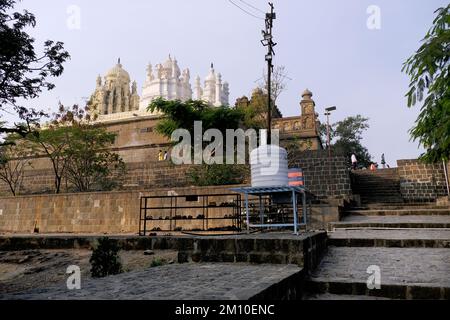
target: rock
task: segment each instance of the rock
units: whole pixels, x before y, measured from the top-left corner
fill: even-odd
[[[145,250],[144,253],[144,255],[154,255],[154,251],[150,250]]]

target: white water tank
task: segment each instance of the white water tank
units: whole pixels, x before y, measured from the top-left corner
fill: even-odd
[[[250,152],[251,176],[251,181],[252,187],[288,186],[288,169],[287,154],[286,150],[275,145],[263,145]]]

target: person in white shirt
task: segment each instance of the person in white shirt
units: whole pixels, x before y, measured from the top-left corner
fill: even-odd
[[[356,170],[357,166],[357,159],[354,153],[353,155],[352,153],[351,157],[352,169],[355,170]]]

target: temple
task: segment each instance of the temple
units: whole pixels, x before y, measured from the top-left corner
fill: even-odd
[[[176,59],[172,59],[169,54],[169,58],[162,64],[157,64],[153,71],[153,67],[150,63],[147,68],[147,72],[146,79],[143,86],[139,109],[142,110],[146,110],[149,104],[155,99],[159,97],[163,98],[166,100],[179,100],[184,101],[192,99],[192,91],[190,81],[190,73],[189,69],[186,69],[181,72]]]
[[[228,82],[222,82],[222,77],[220,73],[215,74],[214,67],[212,63],[209,73],[205,79],[204,86],[202,89],[200,77],[197,76],[195,85],[196,99],[198,100],[202,100],[213,106],[227,106],[229,103],[229,86]]]
[[[123,69],[119,59],[117,65],[109,70],[104,78],[103,83],[100,74],[97,78],[95,91],[90,100],[91,114],[100,117],[98,118],[113,114],[138,110],[139,106],[139,97],[137,93],[137,85],[134,80],[130,87],[130,77],[127,71]]]

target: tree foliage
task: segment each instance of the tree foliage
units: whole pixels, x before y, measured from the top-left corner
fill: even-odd
[[[118,253],[120,249],[116,240],[109,239],[108,237],[98,239],[98,245],[93,251],[92,255],[90,259],[91,267],[91,273],[92,277],[96,278],[105,277],[109,275],[115,275],[123,272],[123,270],[119,255]]]
[[[55,178],[55,193],[60,193],[63,176],[74,186],[76,191],[83,192],[92,191],[93,188],[102,189],[111,189],[114,185],[112,180],[113,176],[118,177],[124,169],[124,163],[118,155],[108,150],[115,138],[116,134],[107,132],[105,128],[98,125],[92,125],[86,109],[80,108],[76,105],[69,108],[60,105],[58,112],[54,114],[52,119],[46,127],[42,129],[36,134],[30,134],[27,139],[36,144],[36,154],[45,154],[51,162]]]
[[[30,132],[41,117],[46,114],[41,111],[31,108],[26,108],[18,104],[18,99],[34,99],[44,90],[50,90],[54,88],[54,84],[50,82],[47,78],[60,76],[64,70],[63,65],[70,57],[68,52],[64,50],[63,43],[50,40],[45,41],[43,53],[37,54],[35,48],[35,40],[26,31],[36,26],[36,20],[34,15],[26,10],[22,12],[10,12],[14,7],[16,0],[0,0],[0,111],[12,107],[18,114],[20,118],[25,123],[9,128],[0,125],[0,133],[17,133],[23,136]]]
[[[188,130],[193,137],[194,133],[194,121],[202,121],[203,130],[207,130],[213,128],[220,130],[224,135],[227,129],[238,128],[243,118],[243,113],[239,110],[223,106],[211,108],[205,102],[198,100],[189,100],[185,102],[178,100],[172,100],[168,101],[161,98],[157,98],[148,106],[148,111],[154,112],[156,110],[161,112],[166,116],[156,125],[156,131],[161,134],[169,138],[176,129],[182,128]]]
[[[8,186],[13,196],[18,195],[21,189],[25,170],[32,167],[31,163],[28,157],[30,153],[30,147],[23,143],[24,142],[18,143],[16,142],[19,137],[15,135],[9,135],[6,140],[6,143],[0,146],[0,180],[4,181]]]
[[[346,155],[350,159],[350,155],[354,153],[357,158],[359,164],[368,167],[371,162],[371,156],[369,153],[367,148],[362,145],[363,134],[369,127],[368,122],[369,118],[365,118],[360,115],[348,117],[341,121],[335,123],[330,126],[330,138],[333,151]],[[326,141],[326,124],[321,124],[320,131],[322,141]]]
[[[420,157],[427,162],[437,162],[450,159],[450,67],[449,63],[450,51],[450,6],[438,8],[432,27],[426,34],[419,49],[404,64],[402,69],[410,78],[409,90],[406,95],[408,108],[422,102],[421,111],[413,127],[410,131],[411,137],[425,147],[427,151]]]
[[[210,107],[205,102],[190,100],[186,102],[182,102],[178,100],[168,101],[160,98],[153,101],[147,110],[154,112],[156,109],[166,115],[156,126],[156,131],[166,137],[170,138],[174,130],[182,128],[188,130],[192,139],[194,136],[194,121],[202,121],[202,129],[205,131],[209,129],[218,129],[225,136],[227,129],[237,129],[242,125],[244,118],[244,114],[241,110],[234,108],[229,108],[224,106],[218,107]],[[221,185],[241,183],[243,180],[242,167],[238,165],[212,164],[204,164],[193,168],[188,172],[192,182],[196,185]]]

